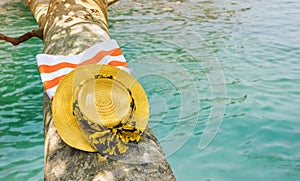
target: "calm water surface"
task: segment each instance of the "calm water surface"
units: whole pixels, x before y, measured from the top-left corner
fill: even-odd
[[[155,134],[160,141],[177,180],[300,180],[300,108],[299,104],[300,96],[300,2],[296,0],[284,1],[277,0],[263,1],[247,0],[239,1],[215,0],[199,1],[195,0],[167,1],[136,1],[123,0],[109,9],[109,17],[111,36],[119,42],[133,72],[145,89],[149,98],[151,115],[149,122]],[[42,108],[43,89],[35,60],[35,55],[42,52],[42,41],[33,39],[16,47],[0,42],[0,180],[43,180],[43,131]],[[14,37],[38,27],[25,3],[11,1],[7,4],[0,3],[0,32]]]

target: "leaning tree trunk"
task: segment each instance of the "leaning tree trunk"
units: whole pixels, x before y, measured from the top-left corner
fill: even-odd
[[[104,157],[97,153],[90,153],[81,151],[70,147],[63,142],[59,136],[53,123],[51,106],[51,102],[47,96],[44,96],[44,106],[43,104],[44,116],[45,150],[45,166],[44,170],[45,176],[45,180],[176,180],[166,160],[163,152],[157,140],[153,135],[149,127],[147,128],[136,148],[129,149],[127,154],[119,158]],[[106,1],[108,0],[26,0],[42,32],[43,29],[44,48],[43,52],[48,54],[67,55],[77,54],[94,44],[109,39],[107,20],[107,9],[108,3],[112,3],[117,0]]]

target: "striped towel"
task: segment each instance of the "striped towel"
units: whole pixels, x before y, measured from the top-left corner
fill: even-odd
[[[104,64],[111,65],[129,72],[128,66],[120,48],[115,40],[107,40],[107,41],[97,44],[89,48],[81,53],[77,55],[64,56],[60,55],[39,54],[36,56],[38,67],[44,87],[45,91],[51,100],[53,97],[60,81],[64,76],[73,70],[77,67],[89,64]]]

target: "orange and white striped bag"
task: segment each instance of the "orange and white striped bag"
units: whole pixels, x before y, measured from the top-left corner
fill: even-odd
[[[125,57],[124,57],[120,48],[115,40],[107,40],[107,41],[97,44],[91,47],[79,54],[75,55],[66,56],[60,55],[38,54],[36,57],[38,66],[45,91],[51,100],[52,100],[59,83],[62,78],[77,67],[89,64],[104,64],[114,66],[123,70],[129,72]]]

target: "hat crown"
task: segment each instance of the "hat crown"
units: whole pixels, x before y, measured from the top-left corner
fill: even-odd
[[[83,83],[78,87],[78,91],[74,91],[77,93],[78,105],[80,110],[84,116],[90,121],[94,123],[99,124],[108,128],[112,128],[122,123],[124,124],[129,118],[132,112],[133,99],[130,93],[125,86],[121,83],[115,80],[112,76],[99,75],[94,77],[96,79],[91,79]]]

